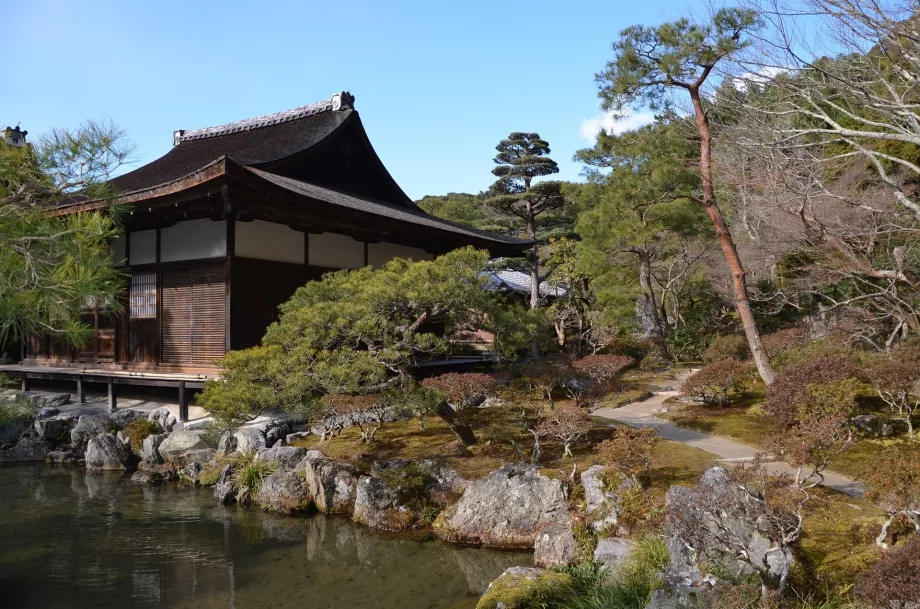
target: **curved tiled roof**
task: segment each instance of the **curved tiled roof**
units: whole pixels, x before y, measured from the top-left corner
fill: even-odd
[[[128,193],[169,183],[198,170],[223,156],[243,165],[263,164],[283,158],[313,147],[334,132],[354,113],[353,109],[334,110],[330,100],[291,110],[219,126],[176,133],[177,144],[165,155],[135,170],[113,179],[112,183],[119,192]]]
[[[252,167],[246,167],[247,170],[259,177],[296,194],[302,195],[337,206],[384,217],[397,221],[462,235],[480,240],[517,246],[527,246],[532,243],[528,240],[491,233],[448,221],[428,214],[423,211],[405,208],[396,208],[385,203],[344,193],[331,189],[271,173]]]

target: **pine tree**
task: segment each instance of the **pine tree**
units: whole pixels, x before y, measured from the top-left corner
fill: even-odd
[[[531,283],[530,306],[533,310],[540,305],[539,286],[546,276],[541,274],[540,248],[548,239],[538,218],[549,215],[563,207],[565,201],[562,191],[562,183],[553,181],[533,184],[533,179],[559,173],[558,164],[549,157],[551,146],[536,133],[513,132],[496,146],[498,153],[493,161],[498,165],[491,172],[499,178],[490,191],[497,195],[487,200],[486,205],[493,213],[501,217],[509,225],[509,232],[517,232],[534,242],[528,257],[528,264]]]

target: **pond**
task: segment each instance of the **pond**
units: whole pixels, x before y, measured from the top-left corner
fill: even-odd
[[[278,608],[473,608],[490,581],[511,565],[530,565],[529,554],[456,547],[438,542],[392,536],[361,528],[344,519],[319,516],[298,518],[274,516],[251,510],[215,505],[210,490],[170,485],[155,487],[133,485],[127,476],[91,473],[78,469],[42,465],[0,467],[0,606],[14,608],[86,608],[159,607],[200,609],[265,607]]]

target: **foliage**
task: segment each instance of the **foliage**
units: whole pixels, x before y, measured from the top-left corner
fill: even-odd
[[[807,361],[798,361],[783,369],[769,389],[763,407],[768,418],[780,428],[792,428],[801,418],[802,414],[807,413],[809,401],[813,397],[809,392],[809,387],[847,380],[858,377],[859,372],[858,367],[851,361],[837,355],[826,355]]]
[[[790,350],[801,347],[808,343],[808,334],[806,329],[802,328],[787,328],[763,336],[763,345],[768,355],[772,358],[781,352]]]
[[[329,406],[340,416],[348,416],[351,420],[360,430],[362,442],[367,443],[373,442],[377,433],[385,423],[385,417],[388,412],[395,408],[397,396],[386,394],[356,395],[342,394],[333,394],[323,399],[324,405]]]
[[[224,379],[207,383],[201,398],[203,405],[217,417],[234,420],[252,419],[265,409],[275,408],[290,411],[316,412],[319,396],[330,394],[363,394],[410,387],[413,381],[410,371],[418,358],[448,355],[465,329],[493,330],[497,341],[510,351],[514,349],[513,340],[505,335],[517,330],[504,325],[505,311],[521,307],[512,303],[503,303],[500,296],[485,289],[483,273],[488,254],[467,248],[456,250],[431,261],[414,262],[395,258],[379,269],[369,268],[331,273],[298,289],[291,299],[281,307],[281,318],[270,326],[260,346],[228,354],[221,363]]]
[[[606,382],[611,380],[629,366],[635,363],[635,359],[625,355],[603,354],[596,354],[583,357],[572,362],[572,367],[577,372],[596,382]]]
[[[559,236],[553,229],[561,222],[563,226],[567,225],[564,215],[559,213],[566,204],[561,182],[551,181],[534,184],[533,179],[559,173],[558,165],[548,156],[550,152],[549,144],[536,133],[513,132],[496,146],[497,153],[493,173],[499,179],[490,189],[493,196],[486,201],[486,207],[500,223],[507,225],[507,232],[533,240],[534,244],[529,252],[527,264],[531,280],[530,309],[538,308],[540,301],[539,285],[549,276],[549,272],[541,272],[541,267],[545,266],[545,260],[541,259],[540,246],[546,244],[551,236]]]
[[[916,599],[920,599],[920,538],[916,538],[907,544],[893,551],[861,575],[854,591],[856,597],[867,604],[873,609],[908,609],[917,603]]]
[[[681,387],[682,395],[699,400],[705,404],[723,407],[730,403],[730,394],[740,395],[746,391],[754,370],[750,364],[733,359],[725,359],[706,366],[686,379]]]
[[[555,439],[563,443],[564,447],[563,455],[574,460],[574,456],[571,450],[572,446],[583,439],[594,428],[589,412],[577,405],[568,403],[560,405],[546,413],[544,417],[537,426],[535,430],[538,435]]]
[[[650,600],[653,591],[661,585],[660,574],[669,563],[669,555],[663,539],[658,535],[641,537],[635,540],[635,546],[631,555],[612,577],[610,573],[595,563],[581,563],[564,569],[572,578],[572,585],[560,599],[546,605],[552,609],[644,609]]]
[[[879,356],[877,363],[867,370],[866,374],[877,394],[908,426],[908,437],[915,442],[919,440],[914,431],[913,418],[920,414],[920,346],[908,343],[898,347],[889,355]]]
[[[159,425],[155,422],[141,419],[132,421],[125,426],[122,431],[123,435],[128,438],[131,446],[135,453],[140,454],[145,439],[149,436],[160,432]]]
[[[489,396],[495,389],[497,382],[494,376],[482,373],[448,373],[424,379],[421,384],[423,388],[434,390],[440,393],[443,399],[448,402],[461,417],[483,399]]]
[[[853,430],[849,422],[855,409],[857,396],[863,385],[855,378],[859,372],[854,364],[838,356],[826,356],[784,369],[770,388],[763,409],[774,429],[771,435],[771,445],[794,467],[799,468],[796,482],[808,486],[819,484],[823,478],[823,471],[834,457],[848,448],[854,440]],[[802,478],[802,473],[807,465],[811,470]]]
[[[255,461],[252,454],[246,454],[233,472],[231,482],[239,503],[247,505],[260,491],[263,480],[278,470],[278,463],[270,461]]]
[[[122,131],[113,125],[87,121],[74,130],[55,130],[40,140],[37,146],[14,147],[0,141],[0,307],[0,343],[28,336],[47,334],[62,345],[80,347],[91,331],[81,316],[83,307],[97,303],[113,313],[120,309],[118,295],[122,288],[121,273],[112,266],[110,243],[118,231],[113,215],[94,212],[57,217],[47,214],[47,207],[80,199],[111,198],[112,193],[106,182],[115,170],[130,159],[132,148]]]
[[[750,351],[745,337],[737,335],[721,335],[714,338],[702,356],[703,361],[707,363],[713,363],[729,359],[739,360],[747,360],[750,356]]]
[[[610,465],[633,482],[636,487],[640,486],[639,477],[647,473],[651,465],[651,452],[660,440],[655,429],[651,428],[633,428],[624,426],[615,428],[611,438],[602,442],[597,448],[597,452],[602,461]]]
[[[31,402],[27,400],[4,400],[0,402],[0,430],[11,428],[29,420],[34,410]]]
[[[867,480],[870,498],[885,507],[888,517],[876,540],[877,546],[886,547],[889,529],[897,516],[905,516],[920,535],[920,454],[915,453],[907,455],[892,451],[878,457],[873,467],[867,472]]]
[[[692,270],[702,258],[698,238],[705,234],[705,220],[701,209],[691,198],[699,183],[699,175],[690,162],[699,151],[686,136],[686,124],[675,116],[666,115],[658,118],[653,124],[618,135],[599,132],[595,147],[579,151],[576,158],[588,164],[586,171],[593,188],[584,192],[582,197],[594,199],[579,217],[576,227],[581,239],[582,272],[591,276],[606,317],[605,322],[622,331],[635,328],[664,355],[666,326],[679,326],[685,285],[692,276]],[[662,286],[660,296],[656,292],[656,283]]]
[[[545,356],[521,365],[518,370],[521,380],[539,391],[540,398],[549,402],[550,406],[554,407],[553,391],[562,386],[567,379],[571,377],[571,367],[566,358],[561,356]]]

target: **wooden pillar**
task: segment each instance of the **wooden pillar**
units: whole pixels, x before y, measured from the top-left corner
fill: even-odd
[[[86,403],[85,388],[84,383],[82,378],[77,378],[76,382],[77,384],[77,394],[78,402],[82,404]]]
[[[179,418],[180,422],[184,423],[188,421],[188,396],[186,388],[185,381],[179,381],[178,385],[179,395]]]
[[[27,373],[23,372],[21,378],[21,391],[23,392],[27,392],[28,390],[28,382]]]
[[[117,409],[117,397],[115,384],[113,379],[109,378],[107,383],[108,395],[108,403],[110,412],[115,412]]]

